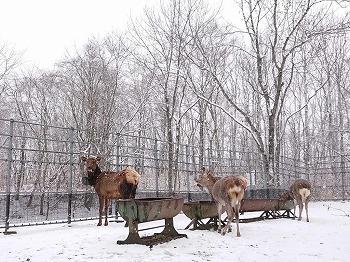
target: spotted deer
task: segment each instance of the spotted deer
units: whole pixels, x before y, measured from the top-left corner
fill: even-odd
[[[223,207],[225,207],[228,218],[228,222],[222,230],[221,227],[220,221],[218,227],[218,232],[224,235],[231,229],[231,224],[234,214],[237,230],[237,237],[241,236],[239,228],[239,212],[244,193],[247,187],[247,179],[241,175],[230,176],[222,177],[216,177],[209,171],[203,168],[203,173],[199,177],[195,178],[196,183],[200,186],[208,188],[207,189],[214,199],[216,203],[218,211],[218,217],[221,222],[221,218]]]
[[[310,199],[311,193],[311,186],[310,182],[304,179],[298,179],[290,186],[289,190],[280,196],[280,199],[284,201],[289,200],[294,200],[294,214],[293,219],[297,218],[296,217],[296,207],[298,204],[299,208],[299,216],[298,221],[302,220],[303,203],[304,205],[305,203],[306,217],[306,221],[309,222],[308,209],[308,204]]]

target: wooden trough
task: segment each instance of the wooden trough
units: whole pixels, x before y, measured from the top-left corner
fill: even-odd
[[[261,215],[257,217],[244,219],[240,219],[240,223],[243,222],[249,222],[267,219],[285,218],[289,218],[291,215],[291,210],[293,207],[293,202],[289,201],[283,202],[278,199],[243,199],[241,206],[240,213],[262,211]],[[191,223],[184,229],[187,229],[191,226],[193,226],[193,230],[198,229],[207,229],[214,228],[216,231],[219,221],[224,226],[226,222],[227,218],[224,220],[218,221],[218,215],[216,203],[213,201],[198,201],[194,202],[190,202],[184,203],[183,208],[183,212],[187,217],[191,219]],[[222,212],[227,212],[224,208]],[[208,219],[205,223],[204,219]]]
[[[126,239],[117,241],[118,244],[141,244],[150,246],[183,237],[187,237],[187,235],[178,233],[175,229],[173,223],[173,217],[177,215],[183,209],[184,199],[181,197],[170,197],[166,198],[145,198],[135,199],[119,200],[119,212],[123,219],[128,222],[129,234]],[[164,219],[165,223],[164,225],[142,229],[138,229],[138,224],[148,222],[159,220],[161,220]],[[139,232],[145,230],[154,229],[161,227],[165,227],[161,233],[157,233],[151,236],[140,237]]]

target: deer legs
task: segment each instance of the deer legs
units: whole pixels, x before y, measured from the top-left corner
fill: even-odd
[[[99,221],[97,225],[97,226],[101,226],[102,224],[102,215],[104,204],[103,197],[100,197],[99,195]]]
[[[294,200],[294,215],[293,219],[297,218],[296,217],[295,212],[296,214],[296,207],[298,204],[299,208],[299,215],[298,220],[301,221],[302,219],[303,203],[303,201],[300,201]],[[307,222],[309,222],[308,209],[308,204],[309,200],[308,197],[305,201],[306,218]]]
[[[218,232],[222,234],[223,235],[227,234],[226,233],[231,231],[231,224],[234,216],[235,218],[237,230],[237,237],[239,237],[241,236],[239,228],[239,214],[240,204],[236,205],[232,208],[233,207],[229,204],[225,204],[225,206],[228,218],[226,226],[222,229],[221,228],[221,223],[222,205],[217,203],[219,218]]]
[[[305,203],[305,207],[306,213],[307,222],[309,222],[308,209],[308,205],[309,199],[306,199]]]
[[[217,203],[218,215],[218,232],[221,233],[221,221],[222,209],[222,205],[219,203]]]
[[[227,231],[228,232],[231,227],[231,223],[233,219],[233,210],[231,206],[226,204],[225,207],[226,207],[226,211],[228,216],[228,221],[226,225],[221,231],[220,233],[223,235],[225,235]]]
[[[109,199],[105,198],[105,200],[103,197],[99,197],[99,221],[97,225],[97,226],[101,226],[102,224],[102,214],[104,210],[105,219],[105,221],[104,225],[107,226],[108,226],[108,215]]]
[[[235,204],[234,209],[235,218],[237,230],[237,237],[240,237],[241,236],[239,228],[239,216],[240,204],[236,205]]]
[[[108,226],[108,218],[109,200],[108,198],[105,198],[105,207],[104,211],[105,217],[105,224],[103,225]]]

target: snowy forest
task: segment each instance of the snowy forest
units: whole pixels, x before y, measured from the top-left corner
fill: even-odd
[[[276,178],[280,157],[287,157],[311,167],[320,161],[336,162],[348,167],[350,138],[350,119],[348,102],[350,98],[350,51],[349,35],[350,21],[348,1],[301,0],[282,1],[236,0],[236,10],[231,10],[233,20],[227,21],[221,15],[221,8],[212,8],[208,0],[172,0],[160,1],[158,5],[146,7],[140,17],[130,19],[127,30],[121,32],[115,31],[103,37],[91,37],[85,45],[69,53],[50,70],[34,67],[24,70],[18,70],[22,55],[4,42],[0,44],[0,118],[87,130],[79,139],[86,144],[93,143],[102,144],[111,142],[111,134],[130,134],[141,137],[148,137],[166,141],[169,171],[176,165],[178,143],[200,147],[198,167],[203,165],[203,157],[207,148],[214,150],[249,151],[259,155],[270,185],[277,184]]]

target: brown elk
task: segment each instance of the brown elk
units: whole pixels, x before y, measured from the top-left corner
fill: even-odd
[[[102,226],[102,213],[104,208],[105,217],[105,221],[104,225],[107,226],[108,222],[107,214],[109,205],[111,199],[128,199],[135,198],[137,186],[139,182],[141,177],[134,169],[128,168],[122,170],[118,172],[108,171],[102,171],[98,165],[98,163],[101,159],[101,157],[90,157],[88,158],[83,156],[79,159],[86,163],[87,172],[88,176],[85,182],[83,181],[84,184],[88,184],[94,187],[99,199],[99,221],[97,226]]]
[[[222,177],[216,177],[209,171],[203,168],[203,173],[197,178],[195,180],[199,186],[206,187],[214,199],[216,203],[218,211],[219,221],[221,220],[221,216],[224,206],[227,213],[228,218],[228,222],[225,227],[221,230],[221,222],[219,222],[218,228],[218,232],[224,235],[231,229],[231,223],[233,219],[234,214],[237,228],[237,237],[241,236],[239,228],[239,212],[244,193],[247,187],[247,179],[241,175],[230,176]]]
[[[295,214],[296,210],[296,205],[300,206],[299,207],[299,216],[298,221],[302,220],[303,202],[305,205],[306,214],[306,218],[307,222],[309,222],[308,209],[308,204],[310,199],[311,193],[311,186],[310,182],[304,179],[298,179],[290,186],[289,190],[280,196],[280,200],[286,201],[287,200],[294,200],[294,215],[293,219],[297,218]]]

